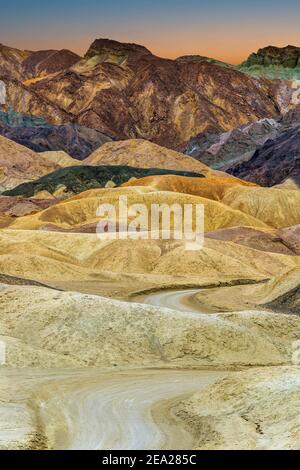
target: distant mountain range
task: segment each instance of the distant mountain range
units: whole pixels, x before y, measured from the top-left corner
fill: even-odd
[[[277,117],[291,107],[295,90],[292,83],[287,81],[271,81],[264,78],[254,78],[250,75],[256,65],[253,58],[240,67],[243,73],[235,67],[201,56],[187,56],[172,60],[157,57],[144,47],[136,44],[128,44],[106,39],[96,39],[83,58],[67,50],[27,52],[0,45],[0,77],[2,110],[7,111],[10,106],[17,112],[41,117],[53,125],[74,124],[93,129],[114,139],[143,138],[171,148],[182,149],[191,138],[200,133],[211,131],[223,132],[265,118]],[[295,61],[283,61],[282,67],[294,70]],[[258,66],[264,68],[268,76],[269,64],[264,62]],[[289,47],[286,52],[292,56]],[[260,50],[258,56],[263,56]]]

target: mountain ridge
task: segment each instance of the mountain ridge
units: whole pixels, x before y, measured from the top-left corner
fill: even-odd
[[[26,52],[6,49],[7,63],[2,61],[0,68],[0,77],[6,88],[6,108],[11,106],[18,112],[40,115],[53,124],[74,123],[94,129],[115,139],[142,138],[173,149],[180,149],[194,136],[209,130],[225,132],[260,119],[278,117],[292,106],[295,90],[289,81],[272,81],[265,78],[256,78],[233,67],[227,67],[213,59],[195,60],[195,56],[174,60],[157,57],[142,45],[99,38],[95,40],[82,58],[67,50]],[[23,62],[28,71],[24,80]]]

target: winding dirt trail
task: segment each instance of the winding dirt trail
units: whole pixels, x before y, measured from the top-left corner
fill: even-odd
[[[199,293],[200,289],[185,289],[179,290],[165,290],[159,291],[149,294],[144,295],[136,298],[135,301],[137,301],[158,307],[162,307],[169,308],[183,312],[202,313],[209,313],[201,310],[201,306],[197,304],[193,297],[195,294]]]
[[[137,370],[109,373],[94,369],[90,370],[23,371],[19,374],[7,371],[10,376],[10,386],[14,385],[14,397],[21,396],[23,401],[26,390],[26,400],[34,411],[36,421],[48,449],[86,449],[91,450],[112,449],[192,449],[193,438],[180,422],[175,422],[170,413],[170,407],[184,395],[189,395],[212,383],[225,374],[221,372],[201,371]]]
[[[192,449],[194,441],[192,435],[172,413],[172,406],[180,400],[196,392],[226,375],[226,372],[213,371],[154,369],[131,369],[124,371],[107,371],[88,369],[25,369],[21,370],[5,369],[0,377],[0,390],[6,390],[7,396],[4,401],[13,396],[15,403],[11,404],[11,421],[9,414],[5,416],[5,425],[2,430],[0,418],[0,444],[12,448],[18,447],[20,441],[23,447],[38,448],[42,441],[44,448],[53,449],[119,450],[154,449]],[[181,311],[183,316],[198,315],[202,313],[193,297],[200,289],[187,289],[183,290],[159,291],[139,298],[138,301],[162,307],[168,307]],[[18,428],[19,442],[10,442],[11,436],[10,431],[16,427],[16,413],[20,413],[20,406],[27,421],[27,426]],[[33,442],[32,435],[37,436]]]

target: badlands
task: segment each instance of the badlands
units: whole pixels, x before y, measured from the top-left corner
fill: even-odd
[[[136,178],[118,187],[100,187],[72,195],[52,194],[43,186],[29,198],[22,196],[0,196],[0,211],[9,221],[0,231],[0,342],[5,348],[5,364],[1,367],[0,388],[1,405],[0,449],[234,449],[299,448],[300,430],[297,418],[297,406],[300,399],[299,386],[298,348],[300,344],[299,291],[300,267],[299,249],[300,199],[298,190],[264,188],[212,170],[189,176],[159,174]],[[126,196],[129,204],[193,204],[203,204],[205,211],[205,238],[203,250],[186,252],[185,241],[143,238],[100,240],[95,232],[98,222],[97,209],[102,202],[118,207],[119,196]],[[124,230],[133,219],[132,213],[126,222],[118,211],[118,230]]]
[[[0,46],[0,76],[7,98],[0,116],[0,449],[200,449],[300,449],[299,405],[300,401],[300,194],[298,182],[299,162],[299,107],[292,100],[294,89],[290,81],[265,79],[275,74],[272,57],[296,56],[298,48],[266,48],[251,57],[239,68],[198,56],[189,56],[174,60],[160,59],[142,46],[101,39],[94,42],[83,59],[67,50],[30,52]],[[204,241],[201,249],[190,250],[185,240],[163,235],[161,217],[154,237],[150,216],[152,205],[171,207],[175,205],[204,208]],[[103,204],[117,214],[113,231],[108,232],[113,217],[98,210]],[[135,220],[142,206],[147,211],[146,228]],[[170,215],[170,229],[178,230],[184,219]],[[198,228],[196,211],[192,213],[191,228]],[[120,208],[120,198],[126,199],[129,211]],[[104,229],[99,237],[100,224]]]

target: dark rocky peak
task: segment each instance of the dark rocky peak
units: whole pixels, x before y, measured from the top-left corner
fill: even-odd
[[[264,48],[259,49],[257,53],[253,53],[247,58],[249,59],[241,65],[248,66],[256,65],[267,66],[265,67],[274,65],[281,66],[289,68],[294,68],[300,66],[300,47],[289,45],[288,46],[281,48],[273,46],[268,46]]]
[[[96,39],[92,44],[85,55],[85,59],[90,59],[96,56],[101,57],[103,61],[111,61],[117,63],[121,63],[128,58],[131,57],[139,58],[143,56],[152,56],[152,53],[145,47],[137,44],[131,43],[122,43],[114,40],[108,39]]]

